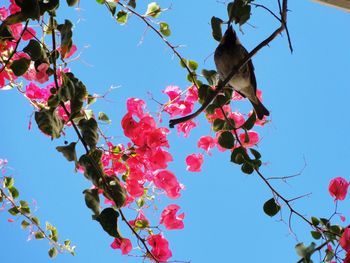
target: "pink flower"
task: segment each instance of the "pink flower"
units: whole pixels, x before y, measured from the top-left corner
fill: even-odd
[[[135,179],[128,179],[126,182],[126,189],[131,196],[135,197],[139,197],[143,195],[144,194],[144,190],[143,183]]]
[[[36,80],[40,83],[44,83],[48,81],[49,77],[48,77],[47,73],[46,73],[49,67],[49,64],[45,63],[40,64],[37,68],[36,76]]]
[[[193,172],[199,172],[201,171],[201,167],[203,163],[203,155],[201,154],[195,155],[197,154],[192,154],[186,157],[187,170]]]
[[[341,177],[337,177],[337,178],[332,179],[329,184],[329,188],[328,189],[331,196],[335,198],[335,200],[344,200],[347,194],[347,192],[349,184],[345,179]]]
[[[342,236],[339,241],[340,246],[346,251],[350,251],[350,228],[346,228],[343,233]]]
[[[135,227],[138,220],[139,221],[144,221],[145,225],[149,225],[149,221],[148,220],[144,214],[143,210],[140,210],[140,211],[136,219],[134,220],[130,220],[129,223],[131,226]]]
[[[26,87],[26,89],[25,93],[28,98],[34,100],[38,100],[47,101],[48,97],[50,96],[50,92],[46,89],[44,88],[42,89],[34,83],[30,82]]]
[[[184,133],[184,137],[188,137],[191,130],[195,127],[196,127],[196,123],[191,120],[184,122],[177,125],[177,129],[178,133]]]
[[[144,115],[143,108],[145,107],[145,103],[143,100],[135,98],[129,98],[127,101],[127,111],[133,115],[136,115],[140,120]]]
[[[211,155],[210,150],[215,147],[216,143],[216,139],[211,137],[212,136],[202,136],[199,140],[197,144],[197,147],[205,150],[207,154]]]
[[[111,245],[111,248],[114,249],[121,249],[122,254],[124,255],[128,254],[131,250],[132,249],[132,245],[130,240],[126,238],[115,238],[115,239]]]
[[[188,93],[187,91],[185,100],[186,101],[193,104],[198,101],[198,90],[196,86],[194,85],[193,85],[188,89]]]
[[[175,99],[180,97],[182,91],[181,90],[178,86],[167,86],[163,92],[163,93],[168,95],[168,96],[171,101]]]
[[[28,27],[24,33],[22,37],[23,40],[26,41],[32,39],[35,35],[36,37],[36,33],[34,29]]]
[[[246,138],[246,134],[244,133],[240,134],[239,136],[240,140],[244,147],[248,148],[253,146],[257,144],[259,141],[259,134],[257,132],[253,131],[248,131],[249,142],[245,142]]]
[[[172,205],[169,205],[162,211],[160,220],[160,224],[164,224],[165,226],[168,230],[179,229],[183,229],[184,227],[184,225],[183,220],[185,216],[184,213],[183,213],[178,216],[176,216],[177,211],[180,209],[180,206],[174,204],[170,204]]]
[[[180,197],[180,191],[183,187],[177,180],[174,174],[167,170],[163,170],[163,171],[158,172],[153,179],[155,185],[160,188],[164,190],[169,198],[175,199],[179,197]]]
[[[155,235],[151,235],[147,240],[148,243],[152,248],[151,252],[159,262],[166,262],[172,255],[172,253],[170,249],[169,250],[169,245],[168,241],[164,238],[162,234],[159,234]],[[152,259],[152,257],[149,258]]]
[[[77,48],[75,44],[73,44],[70,49],[68,53],[64,54],[64,58],[70,58],[77,50]],[[62,54],[61,49],[62,51],[61,47],[58,47],[57,50],[59,52]],[[64,47],[64,50],[68,49],[66,48],[68,47]]]

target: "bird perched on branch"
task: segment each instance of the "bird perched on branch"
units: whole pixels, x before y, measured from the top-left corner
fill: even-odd
[[[248,54],[247,50],[243,47],[231,25],[230,25],[226,31],[219,44],[215,51],[214,59],[219,76],[222,81],[229,75],[232,71]],[[269,112],[264,106],[258,98],[256,94],[257,85],[255,76],[254,71],[254,67],[251,60],[250,60],[229,80],[228,85],[230,86],[241,95],[249,99],[253,106],[257,116],[259,119],[263,119],[264,116],[269,116]]]

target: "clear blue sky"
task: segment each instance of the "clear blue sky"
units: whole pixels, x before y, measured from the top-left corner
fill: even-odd
[[[312,215],[328,217],[333,210],[333,201],[328,194],[327,188],[330,178],[342,176],[350,180],[348,168],[350,140],[348,134],[350,126],[348,119],[350,91],[349,86],[350,59],[348,26],[350,21],[349,13],[305,1],[290,1],[288,24],[295,52],[290,54],[285,34],[277,38],[269,47],[265,48],[253,59],[258,85],[264,92],[264,103],[271,112],[271,123],[259,131],[262,138],[259,148],[266,163],[261,169],[266,176],[288,176],[298,172],[304,167],[304,157],[307,165],[301,176],[291,180],[286,184],[276,182],[276,186],[286,197],[291,198],[312,192],[311,196],[295,202],[295,207],[308,217]],[[296,262],[298,258],[293,248],[298,241],[310,242],[309,228],[293,216],[293,227],[298,239],[290,235],[287,225],[263,214],[262,205],[272,194],[256,175],[244,176],[237,167],[229,162],[229,153],[214,152],[213,157],[206,157],[202,173],[186,173],[184,159],[188,154],[200,152],[196,147],[198,137],[211,133],[208,125],[199,117],[200,125],[187,140],[173,132],[170,141],[175,160],[170,167],[187,187],[177,202],[186,214],[184,231],[166,231],[173,253],[173,259],[195,262]],[[79,174],[74,174],[73,168],[54,148],[63,144],[63,139],[51,141],[40,133],[34,122],[32,131],[27,130],[29,117],[33,110],[15,90],[0,92],[2,118],[0,148],[0,158],[7,158],[14,170],[16,184],[25,200],[35,199],[38,204],[37,214],[43,222],[47,220],[58,228],[61,240],[68,238],[77,245],[76,256],[59,255],[54,262],[142,262],[138,258],[122,257],[120,251],[112,250],[109,246],[112,240],[95,221],[90,220],[90,211],[85,207],[82,191],[91,185]],[[120,26],[112,20],[104,7],[82,0],[80,13],[73,10],[57,12],[61,23],[67,13],[75,24],[74,39],[79,49],[89,45],[83,52],[80,60],[70,64],[73,71],[86,85],[91,93],[103,93],[111,86],[121,86],[109,95],[111,102],[99,101],[93,109],[105,111],[113,121],[109,127],[105,127],[106,134],[121,137],[120,117],[125,113],[125,102],[128,97],[137,97],[146,100],[150,109],[156,109],[156,104],[148,98],[147,92],[152,92],[158,100],[165,101],[166,97],[159,92],[168,85],[172,84],[187,88],[186,73],[161,40],[148,29],[142,44],[138,45],[147,27],[134,16],[125,26]],[[183,44],[187,46],[179,50],[184,57],[197,60],[202,68],[214,68],[212,54],[217,44],[211,37],[210,20],[212,16],[226,17],[226,7],[214,0],[208,1],[160,1],[161,7],[173,7],[159,18],[169,23],[173,33],[169,40],[173,44]],[[26,232],[20,229],[19,223],[7,223],[7,212],[0,212],[0,242],[1,262],[50,262],[47,254],[48,246],[46,241],[26,241]],[[243,27],[245,34],[238,35],[249,51],[278,25],[265,10],[252,8],[253,16],[249,24]],[[350,218],[348,210],[349,201],[340,204],[340,211]],[[158,207],[165,207],[169,202],[165,199]],[[283,208],[283,214],[286,221],[289,211]],[[242,105],[246,110],[251,105],[247,102]],[[275,8],[274,1],[268,1],[271,8]],[[123,226],[123,233],[129,234]]]

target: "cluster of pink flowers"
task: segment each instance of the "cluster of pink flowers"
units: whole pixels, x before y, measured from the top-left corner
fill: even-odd
[[[164,111],[168,113],[171,118],[188,115],[193,111],[194,104],[198,99],[198,92],[197,87],[193,85],[183,92],[178,86],[169,86],[162,92],[168,95],[169,101],[164,108]],[[244,115],[237,111],[232,111],[230,105],[223,105],[224,114],[221,109],[217,108],[213,114],[207,114],[207,120],[212,126],[215,119],[226,120],[225,115],[234,121],[237,128],[241,127],[252,113],[252,110],[245,119]],[[209,155],[211,155],[211,149],[216,147],[221,151],[227,150],[223,148],[218,144],[218,138],[222,132],[220,131],[215,133],[215,137],[207,136],[203,136],[199,139],[197,144],[198,148],[202,149]],[[237,130],[239,139],[244,147],[247,148],[253,147],[260,141],[259,134],[255,131],[244,132],[242,128]],[[194,154],[187,155],[186,160],[187,170],[191,172],[200,172],[204,159],[203,153]],[[192,120],[179,124],[177,127],[179,133],[183,132],[185,137],[189,137],[189,133],[197,124]],[[267,123],[266,116],[261,120],[257,119],[255,125],[262,126]],[[241,100],[245,99],[235,91],[232,96],[232,100]],[[260,90],[257,90],[257,95],[261,101],[262,99],[262,94]],[[239,146],[237,142],[232,149]],[[245,137],[249,135],[249,139]]]

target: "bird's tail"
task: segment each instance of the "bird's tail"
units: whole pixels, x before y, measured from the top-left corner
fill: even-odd
[[[261,101],[257,99],[257,103],[256,103],[252,101],[251,102],[254,108],[256,114],[258,118],[258,119],[262,120],[264,116],[269,116],[270,113],[269,112],[261,102]]]

